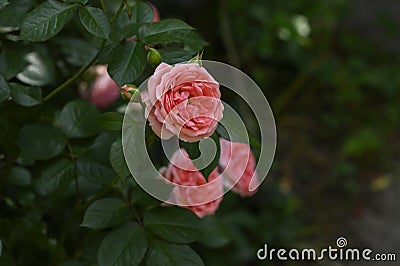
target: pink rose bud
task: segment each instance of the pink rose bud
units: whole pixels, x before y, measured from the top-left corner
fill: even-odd
[[[206,215],[213,215],[218,208],[224,194],[223,187],[222,178],[217,179],[220,175],[216,167],[208,177],[208,183],[202,174],[195,166],[184,149],[181,149],[174,153],[168,168],[165,167],[159,170],[161,174],[169,181],[182,186],[177,186],[172,190],[169,201],[184,207],[194,212],[197,216],[201,218]]]
[[[161,62],[161,55],[159,51],[153,48],[149,47],[148,48],[147,60],[152,67],[154,67],[158,66]]]
[[[119,96],[119,87],[110,77],[107,72],[107,66],[102,65],[94,66],[93,70],[97,75],[96,79],[92,83],[89,89],[89,93],[88,100],[91,103],[95,105],[100,109],[105,109],[111,105]]]
[[[121,94],[122,98],[126,100],[131,100],[129,99],[133,98],[133,101],[136,102],[140,101],[140,94],[136,86],[132,84],[127,84],[121,87]]]
[[[229,188],[233,186],[233,191],[243,196],[249,196],[254,194],[257,190],[250,191],[249,187],[251,183],[252,184],[257,184],[258,180],[257,172],[255,172],[256,162],[254,155],[251,150],[249,145],[244,143],[233,142],[220,138],[220,155],[219,166],[223,176],[224,176],[224,180],[225,186]]]
[[[147,2],[151,7],[153,11],[153,22],[157,22],[160,21],[160,15],[158,10],[152,3],[148,2]]]
[[[161,139],[168,139],[175,135],[181,139],[188,142],[195,142],[212,135],[223,115],[223,105],[220,99],[221,95],[219,85],[203,66],[202,68],[198,63],[188,63],[171,66],[162,62],[155,70],[155,71],[148,81],[148,90],[141,93],[142,99],[146,106],[145,114],[150,123],[152,129]]]

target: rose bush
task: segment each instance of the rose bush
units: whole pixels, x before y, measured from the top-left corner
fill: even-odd
[[[219,85],[207,71],[197,63],[191,63],[179,64],[171,66],[162,62],[156,69],[153,75],[148,81],[148,90],[142,93],[142,99],[146,106],[146,116],[150,122],[150,126],[160,138],[167,139],[176,134],[182,140],[190,142],[196,142],[203,138],[211,136],[214,132],[218,124],[218,121],[222,118],[223,106],[220,100],[221,94],[219,89]]]
[[[199,140],[208,137],[218,141],[217,126],[223,112],[219,85],[199,62],[180,64],[198,55],[206,44],[193,27],[178,19],[160,19],[157,8],[144,1],[88,1],[84,0],[56,1],[15,0],[0,2],[0,232],[0,265],[187,265],[188,261],[195,265],[203,265],[202,259],[192,248],[210,248],[227,244],[231,238],[222,222],[214,216],[222,201],[224,189],[218,166],[219,155],[207,169],[198,170],[192,161]],[[132,177],[125,160],[121,135],[124,113],[128,104],[134,106],[139,114],[145,108],[151,127],[146,136],[147,146],[157,165],[167,181],[182,185],[174,188],[170,196],[171,201],[186,208],[163,207],[161,202],[150,197]],[[180,137],[188,149],[173,156],[181,165],[168,163],[158,144],[157,136],[167,138],[175,135]],[[135,85],[139,85],[151,75],[147,91],[140,94]],[[133,102],[122,101],[120,95]],[[161,59],[162,63],[154,70]]]

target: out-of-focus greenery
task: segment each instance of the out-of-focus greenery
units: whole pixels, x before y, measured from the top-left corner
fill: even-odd
[[[357,217],[368,204],[368,197],[371,191],[385,189],[396,180],[389,177],[395,165],[393,158],[398,145],[398,133],[400,122],[400,66],[397,54],[386,50],[381,44],[390,41],[389,33],[398,34],[398,29],[390,16],[382,17],[380,21],[371,22],[387,39],[376,43],[366,30],[348,27],[354,14],[363,10],[352,10],[350,1],[309,1],[221,0],[217,1],[191,1],[185,4],[181,1],[154,1],[159,6],[162,16],[180,16],[194,25],[210,44],[205,50],[205,59],[225,61],[237,66],[253,77],[264,91],[269,100],[276,119],[278,138],[276,157],[269,176],[258,193],[254,197],[244,199],[231,195],[226,198],[219,213],[234,233],[234,239],[228,245],[212,254],[206,249],[202,254],[209,265],[231,265],[256,264],[255,251],[265,243],[272,247],[319,247],[334,243],[336,237],[349,232],[347,221]]]

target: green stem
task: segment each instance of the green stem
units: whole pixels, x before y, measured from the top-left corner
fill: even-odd
[[[107,10],[105,5],[104,0],[100,0],[100,2],[102,9],[105,14],[107,14]]]
[[[49,101],[51,99],[59,93],[70,86],[73,83],[96,62],[99,54],[99,52],[90,62],[86,64],[82,67],[70,78],[55,89],[48,94],[43,100],[45,102]]]
[[[80,191],[78,178],[77,169],[76,160],[75,156],[76,157],[73,152],[72,145],[71,147],[70,141],[67,141],[67,145],[68,151],[72,161],[73,161],[74,167],[74,172],[75,186],[76,192],[79,198],[78,202],[78,206],[83,200],[83,197]]]
[[[124,5],[125,7],[124,2],[122,2],[119,7],[117,11],[111,19],[110,22],[111,26],[115,21],[116,19],[119,15],[123,9]]]
[[[115,190],[118,192],[121,197],[126,203],[127,204],[129,209],[140,225],[144,224],[143,223],[139,215],[128,199],[127,199],[119,188],[115,187]]]
[[[80,217],[82,211],[85,211],[92,203],[101,198],[105,195],[112,190],[114,185],[118,179],[119,178],[114,178],[111,182],[93,197],[90,200],[83,204],[77,204],[74,209],[74,211],[71,218],[69,219],[68,223],[64,228],[64,229],[61,234],[59,240],[60,243],[63,243],[70,232],[72,228],[76,221],[76,219]]]
[[[87,206],[88,207],[94,202],[101,198],[107,194],[111,191],[112,191],[115,184],[118,179],[116,176],[106,187],[105,187],[88,201],[80,207],[80,210],[86,210]]]
[[[80,68],[77,73],[76,73],[70,78],[63,83],[47,95],[43,100],[43,102],[46,102],[53,98],[56,95],[62,91],[67,88],[72,84],[84,73],[94,64],[95,64],[99,56],[105,45],[107,39],[103,39],[100,47],[98,52],[92,60]],[[113,16],[110,21],[110,25],[112,25],[123,9],[124,5],[123,1],[117,11]]]

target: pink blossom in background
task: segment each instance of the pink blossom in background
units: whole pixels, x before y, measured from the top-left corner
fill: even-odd
[[[256,161],[254,155],[251,150],[249,145],[244,143],[235,142],[231,142],[220,137],[220,148],[221,146],[219,165],[221,171],[224,177],[224,182],[227,187],[233,187],[233,191],[243,196],[249,196],[255,194],[256,190],[250,192],[249,187],[251,182],[257,182],[258,178],[256,171],[255,173]]]
[[[142,99],[146,106],[146,116],[150,123],[152,129],[161,139],[168,139],[174,135],[185,141],[192,142],[196,142],[203,138],[211,136],[214,132],[223,114],[223,105],[220,99],[221,95],[219,85],[209,73],[197,63],[178,64],[174,66],[162,63],[155,70],[154,74],[148,81],[148,91],[141,94]]]
[[[87,100],[91,103],[95,105],[100,109],[105,109],[114,103],[116,99],[118,99],[120,95],[120,91],[119,87],[110,77],[107,72],[107,66],[103,65],[95,65],[92,70],[97,74],[96,78],[92,83],[89,88],[88,93]]]
[[[164,167],[160,169],[160,174],[169,181],[184,186],[194,186],[192,187],[182,187],[178,186],[174,187],[171,193],[169,201],[173,202],[194,212],[200,218],[206,215],[210,215],[214,214],[223,198],[223,183],[221,178],[217,179],[220,175],[217,168],[212,171],[208,178],[208,183],[199,170],[194,166],[187,153],[184,149],[180,149],[174,154],[168,167]]]
[[[160,15],[158,10],[152,3],[148,2],[147,2],[151,7],[153,11],[154,16],[153,18],[153,22],[156,22],[160,21]]]

